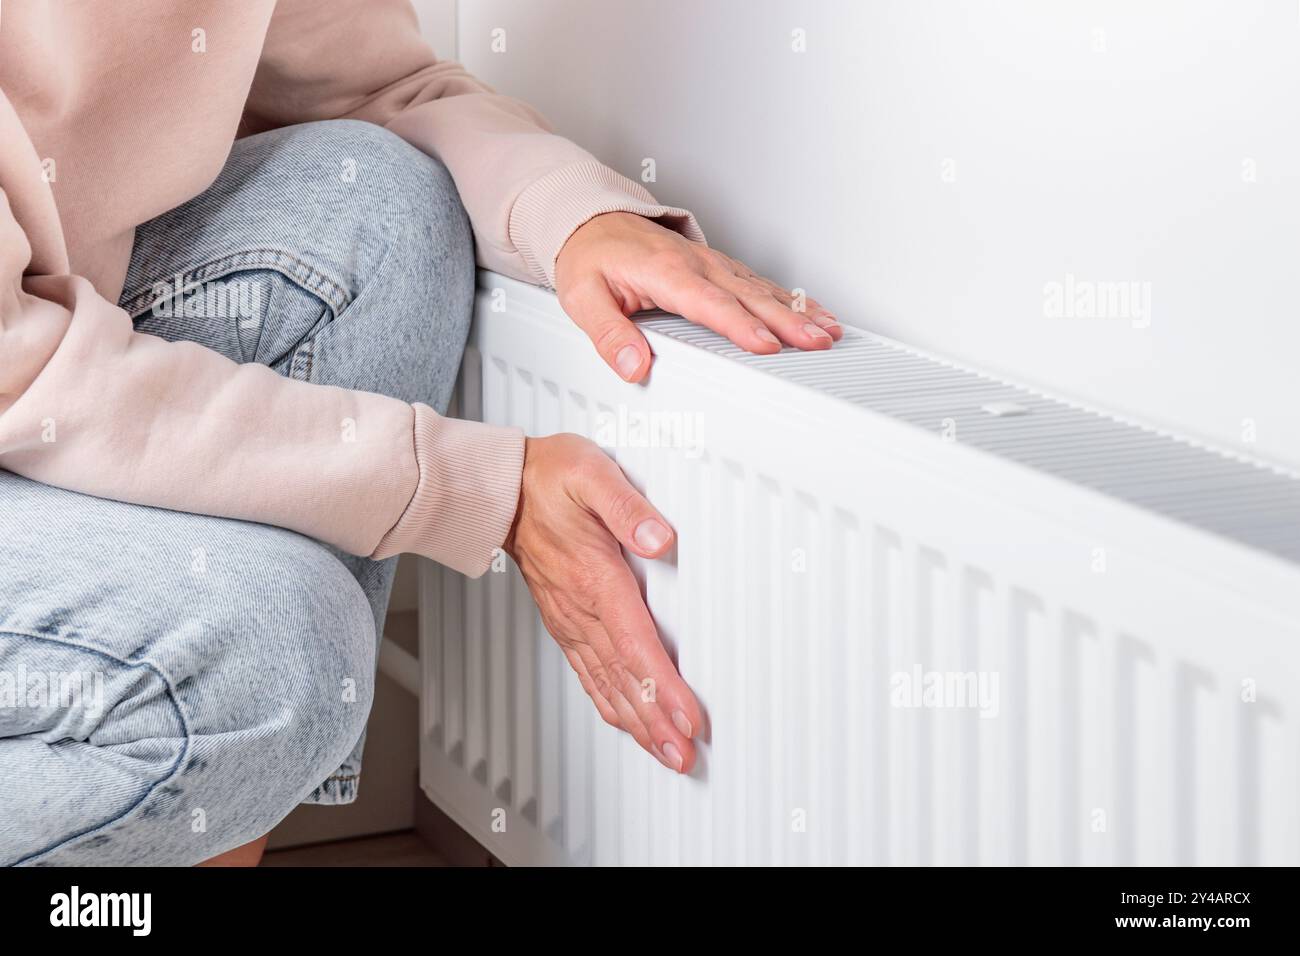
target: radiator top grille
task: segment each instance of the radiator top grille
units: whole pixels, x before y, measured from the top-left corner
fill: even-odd
[[[832,351],[814,353],[787,349],[769,357],[749,354],[718,335],[675,316],[648,314],[638,318],[642,327],[881,414],[1064,479],[1293,562],[1300,563],[1300,476],[1154,429],[1134,424],[928,356],[891,340],[849,327]]]

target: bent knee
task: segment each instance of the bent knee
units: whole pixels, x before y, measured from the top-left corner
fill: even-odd
[[[224,634],[218,666],[195,671],[177,685],[182,700],[203,708],[192,731],[195,735],[232,729],[245,735],[311,741],[314,747],[328,749],[331,737],[348,738],[349,746],[361,732],[373,694],[376,642],[373,608],[354,576],[323,545],[281,529],[261,528],[256,542],[242,541],[244,549],[258,553],[257,563],[240,576],[237,601],[223,600],[208,609],[209,626]]]
[[[232,170],[246,181],[263,174],[281,183],[288,180],[309,193],[296,198],[328,211],[330,220],[349,238],[395,240],[402,224],[413,223],[431,235],[437,235],[448,250],[472,257],[472,238],[467,215],[453,179],[445,164],[379,125],[357,120],[326,120],[281,128],[237,141],[231,160]]]
[[[381,250],[369,274],[362,277],[358,298],[366,294],[366,285],[376,281],[399,288],[409,307],[402,311],[409,323],[406,332],[418,348],[420,335],[432,331],[446,340],[467,330],[474,284],[474,239],[469,219],[451,174],[441,160],[428,155],[386,129],[369,123],[338,119],[299,127],[315,148],[334,155],[346,182],[347,210],[342,215],[350,222],[349,233],[360,246]]]
[[[29,781],[30,786],[0,789],[0,821],[0,854],[1,862],[192,863],[265,832],[343,763],[363,731],[373,696],[376,642],[374,612],[355,576],[321,544],[282,529],[85,499],[74,508],[53,506],[70,493],[31,484],[30,512],[44,514],[50,541],[72,541],[72,527],[130,520],[143,547],[129,578],[102,560],[102,548],[33,550],[26,576],[7,581],[7,596],[27,595],[0,619],[0,672],[40,676],[41,694],[23,697],[22,706],[0,707],[0,778]]]
[[[240,526],[238,547],[248,559],[209,573],[227,575],[221,586],[211,588],[182,615],[202,622],[180,639],[190,655],[172,671],[176,698],[185,715],[189,747],[174,779],[156,796],[157,813],[172,818],[202,810],[211,826],[236,827],[251,839],[267,831],[344,762],[364,730],[374,694],[376,638],[373,608],[353,575],[324,546],[291,532],[263,526]]]
[[[329,233],[320,240],[338,252],[350,301],[314,344],[314,369],[333,369],[330,383],[372,391],[445,409],[457,374],[470,323],[475,283],[474,241],[468,217],[446,166],[378,125],[338,119],[275,131],[292,148],[279,150],[292,178],[312,183],[318,220]],[[326,175],[314,177],[292,168],[297,156],[325,167]],[[358,368],[357,356],[367,356],[379,368]]]

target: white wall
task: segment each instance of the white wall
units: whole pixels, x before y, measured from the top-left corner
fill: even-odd
[[[422,34],[442,59],[457,59],[456,33],[457,25],[457,0],[409,0],[419,19]]]
[[[1300,9],[1295,1],[989,0],[461,0],[456,23],[459,59],[502,91],[529,99],[566,133],[627,174],[638,176],[646,156],[657,162],[657,195],[695,209],[712,242],[789,285],[805,287],[846,320],[1032,383],[1294,464],[1300,464],[1300,313],[1292,293],[1300,254]],[[1044,288],[1069,274],[1081,281],[1150,283],[1151,319],[1050,318]],[[505,29],[506,52],[491,52],[492,30]],[[795,29],[806,30],[806,53],[791,50]],[[1243,421],[1254,421],[1258,441],[1243,444]]]

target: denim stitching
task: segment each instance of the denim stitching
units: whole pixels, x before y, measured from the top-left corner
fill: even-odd
[[[314,348],[316,336],[314,335],[303,341],[293,350],[284,374],[289,378],[306,382],[310,382],[310,378],[314,365]]]
[[[216,259],[179,274],[184,288],[243,271],[268,270],[276,271],[325,302],[337,316],[350,304],[351,296],[343,285],[300,258],[284,250],[267,247],[246,250]],[[159,301],[154,295],[153,285],[164,280],[156,279],[146,288],[121,296],[122,306],[133,321]]]
[[[205,281],[245,269],[273,268],[314,294],[329,297],[328,302],[331,306],[345,307],[350,297],[344,286],[288,251],[271,247],[260,247],[231,254],[211,261],[181,274],[185,279]],[[125,298],[130,299],[132,308],[138,310],[141,300],[147,300],[153,292],[151,288],[140,290]]]
[[[184,739],[180,754],[164,776],[147,789],[136,801],[112,818],[68,836],[62,840],[31,853],[15,861],[14,866],[22,865],[69,844],[73,841],[108,827],[125,818],[148,799],[157,789],[175,778],[188,755],[193,741],[189,723],[176,695],[174,684],[157,666],[148,661],[134,661],[126,660],[103,650],[63,636],[42,635],[11,627],[0,627],[0,635],[6,635],[51,643],[73,648],[102,657],[121,667],[130,668],[143,668],[152,672],[163,684],[168,699],[182,728]]]
[[[306,370],[301,379],[306,382],[311,382],[311,375],[314,370],[316,344],[318,339],[329,331],[330,323],[325,326],[306,339],[295,349],[294,354],[286,373],[289,378],[297,378],[295,371],[298,367],[298,356],[302,355],[306,364]],[[393,249],[400,244],[395,240],[386,245],[382,258],[372,272],[376,277],[385,273],[389,258],[393,253]],[[334,315],[334,322],[343,319],[347,308],[354,306],[364,298],[370,286],[361,289],[357,298],[348,302],[343,309],[337,310]],[[402,224],[405,229],[410,219],[403,219]]]

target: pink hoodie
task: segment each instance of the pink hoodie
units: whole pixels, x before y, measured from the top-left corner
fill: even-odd
[[[528,106],[494,93],[453,62],[439,62],[420,38],[414,13],[405,0],[121,0],[111,3],[5,0],[0,13],[0,467],[39,481],[101,497],[284,526],[363,556],[418,552],[471,575],[483,573],[508,531],[516,505],[524,448],[519,431],[442,418],[430,409],[377,395],[291,381],[259,365],[238,365],[201,346],[138,334],[115,302],[121,291],[136,226],[202,192],[218,175],[235,136],[324,118],[353,118],[381,124],[448,165],[471,218],[480,265],[533,282],[553,285],[555,257],[573,230],[600,212],[627,211],[652,217],[700,242],[704,239],[688,211],[659,205],[648,192],[557,135]]]

